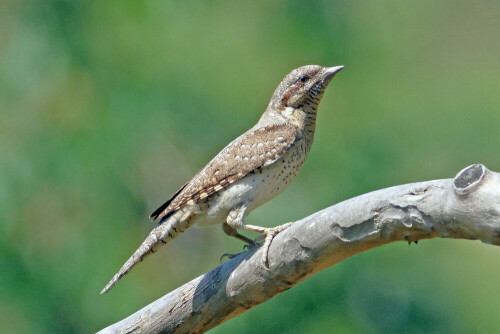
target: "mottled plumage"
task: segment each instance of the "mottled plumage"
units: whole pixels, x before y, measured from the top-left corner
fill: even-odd
[[[266,236],[264,244],[263,261],[267,264],[267,252],[273,237],[282,230],[288,227],[290,223],[273,228],[266,228],[244,224],[244,218],[252,210],[266,202],[284,190],[298,173],[310,150],[314,136],[317,107],[328,83],[343,66],[327,68],[316,65],[307,65],[294,70],[285,77],[276,89],[266,110],[256,125],[228,145],[165,203],[149,216],[159,222],[142,244],[100,293],[105,293],[125,275],[132,267],[146,256],[184,231],[193,224],[206,225],[222,223],[224,232],[229,235],[251,243],[252,241],[238,233],[237,228],[260,232]]]
[[[294,143],[298,129],[294,126],[286,124],[275,124],[249,131],[232,142],[227,146],[189,181],[181,190],[152,214],[149,218],[162,219],[182,207],[190,200],[196,201],[206,198],[214,193],[224,189],[256,169],[270,165],[282,156]]]

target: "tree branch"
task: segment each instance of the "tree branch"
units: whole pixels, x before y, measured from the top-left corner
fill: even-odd
[[[290,288],[313,274],[363,251],[395,241],[406,241],[410,242],[437,237],[467,239],[478,239],[486,243],[500,245],[500,174],[489,171],[484,165],[472,165],[459,172],[455,178],[402,185],[365,194],[340,203],[318,212],[297,222],[274,239],[269,252],[270,269],[265,269],[261,261],[260,247],[248,251],[180,287],[121,321],[104,329],[99,333],[202,333],[232,318]]]

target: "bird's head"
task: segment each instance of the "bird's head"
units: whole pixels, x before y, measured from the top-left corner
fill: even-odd
[[[317,65],[306,65],[293,70],[283,79],[275,91],[272,97],[266,113],[270,116],[280,116],[289,119],[306,117],[309,112],[315,115],[318,105],[325,90],[330,81],[339,71],[343,69],[343,66],[328,67],[324,67]]]
[[[277,109],[283,109],[288,107],[297,108],[308,103],[314,104],[316,99],[319,104],[319,99],[330,81],[344,66],[328,67],[324,67],[317,65],[307,65],[295,69],[286,75],[273,94],[272,101],[274,105]]]

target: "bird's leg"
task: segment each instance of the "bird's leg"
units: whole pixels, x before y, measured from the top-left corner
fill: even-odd
[[[222,228],[224,232],[228,235],[232,237],[234,237],[246,243],[247,244],[243,247],[245,251],[255,246],[256,244],[253,240],[237,232],[237,230],[233,228],[229,225],[227,223],[223,223]],[[220,263],[226,257],[229,259],[231,259],[242,253],[231,254],[233,253],[223,253],[220,259]]]
[[[222,228],[224,232],[228,235],[232,237],[234,237],[246,243],[248,247],[249,246],[255,246],[255,241],[243,235],[238,233],[236,229],[232,228],[231,226],[226,223],[223,223]]]
[[[227,221],[228,226],[235,230],[238,229],[243,229],[257,232],[264,234],[255,240],[254,243],[265,236],[263,247],[262,261],[267,269],[268,267],[268,254],[271,243],[275,236],[279,233],[291,226],[294,223],[288,223],[272,228],[268,228],[252,225],[248,225],[244,223],[243,219],[245,215],[246,207],[242,207],[233,210],[228,214]]]

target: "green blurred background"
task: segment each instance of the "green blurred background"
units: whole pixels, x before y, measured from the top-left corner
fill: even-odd
[[[32,1],[2,0],[0,8],[0,329],[12,333],[93,332],[117,321],[186,282],[218,265],[221,253],[241,251],[241,243],[225,236],[219,227],[190,230],[136,268],[105,297],[98,292],[153,228],[146,216],[171,195],[229,141],[255,124],[281,78],[293,68],[307,64],[346,65],[325,93],[320,109],[315,144],[301,174],[285,193],[248,216],[247,223],[269,226],[296,220],[342,200],[382,187],[430,179],[450,178],[467,165],[479,162],[500,172],[500,3],[496,1],[226,1]],[[410,246],[399,242],[353,257],[309,279],[285,293],[214,329],[212,333],[443,333],[498,332],[500,304],[500,248],[473,241],[435,239]]]

